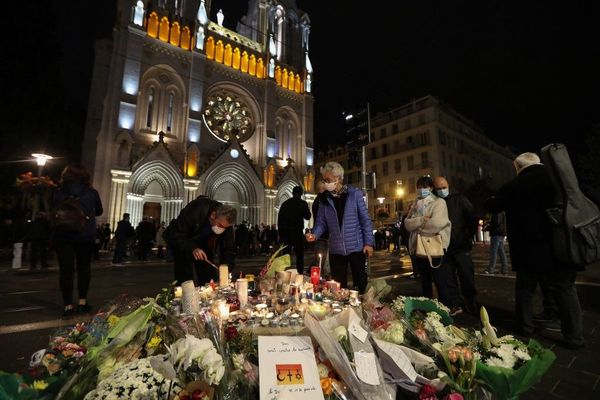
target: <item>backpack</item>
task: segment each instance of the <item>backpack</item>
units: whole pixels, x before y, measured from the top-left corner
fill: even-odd
[[[52,210],[51,217],[51,223],[53,228],[56,232],[71,233],[78,233],[82,232],[89,217],[85,213],[81,206],[79,198],[70,196],[63,200]]]
[[[554,252],[559,261],[580,267],[588,265],[600,260],[600,211],[596,205],[581,192],[572,164],[565,146],[561,144],[550,144],[541,149],[541,159],[549,171],[556,192],[555,205],[547,211],[553,226]]]

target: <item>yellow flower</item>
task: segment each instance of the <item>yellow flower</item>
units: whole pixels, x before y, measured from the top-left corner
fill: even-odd
[[[110,328],[114,327],[120,319],[118,316],[114,315],[110,315],[108,318],[108,323]]]
[[[162,340],[161,338],[157,336],[154,336],[148,341],[147,346],[149,348],[154,348],[158,346],[161,342]]]
[[[42,380],[34,380],[32,386],[35,390],[42,391],[46,389],[49,385],[49,384]]]
[[[324,394],[327,396],[331,395],[333,392],[332,378],[324,378],[320,380],[321,387]]]

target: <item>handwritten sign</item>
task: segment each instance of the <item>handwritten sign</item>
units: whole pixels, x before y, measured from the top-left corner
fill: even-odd
[[[375,342],[380,349],[389,356],[395,365],[399,370],[399,375],[402,375],[414,382],[417,377],[417,373],[414,368],[408,356],[404,353],[399,345],[394,344],[384,341],[375,338]]]
[[[377,367],[377,363],[376,358],[374,353],[354,352],[354,356],[356,367],[356,372],[359,379],[365,383],[372,385],[380,385]]]
[[[363,328],[360,325],[359,321],[352,318],[349,325],[349,332],[353,335],[359,340],[363,343],[364,343],[368,336],[368,332]]]
[[[304,336],[258,336],[260,398],[268,400],[283,400],[290,399],[299,400],[303,399],[310,400],[319,400],[324,399],[320,383],[317,366],[310,337]]]

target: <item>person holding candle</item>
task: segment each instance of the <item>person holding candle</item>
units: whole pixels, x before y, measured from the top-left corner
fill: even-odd
[[[296,255],[296,267],[299,274],[303,274],[304,270],[304,238],[303,234],[304,228],[304,220],[310,220],[311,214],[307,202],[301,198],[304,190],[299,186],[295,186],[292,191],[293,197],[283,202],[278,215],[278,224],[281,243],[286,246],[283,252],[285,254],[291,254],[292,248]]]
[[[198,287],[211,281],[219,281],[218,269],[214,267],[215,257],[219,255],[219,263],[228,265],[230,270],[234,268],[235,245],[233,227],[236,221],[236,211],[232,206],[224,205],[205,196],[200,196],[186,206],[175,220],[170,223],[169,230],[168,245],[173,249],[174,261],[174,271],[175,279],[179,284],[187,280],[193,279],[195,270]]]
[[[312,233],[306,234],[307,241],[312,242],[321,237],[325,232],[329,232],[329,255],[332,278],[340,283],[343,288],[348,286],[347,270],[350,265],[354,285],[363,294],[368,280],[366,269],[366,257],[372,256],[374,242],[373,229],[362,191],[356,188],[343,184],[344,169],[338,162],[328,162],[321,168],[322,182],[327,193],[321,200]]]

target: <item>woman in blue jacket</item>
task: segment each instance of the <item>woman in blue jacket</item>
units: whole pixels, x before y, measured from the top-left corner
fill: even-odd
[[[64,305],[63,317],[71,317],[76,311],[86,313],[91,311],[91,307],[87,302],[87,293],[89,288],[91,276],[91,263],[96,237],[96,222],[95,217],[102,214],[103,210],[99,194],[90,184],[90,174],[84,167],[78,164],[70,164],[62,171],[59,189],[55,192],[53,202],[55,208],[70,197],[78,200],[81,209],[85,215],[86,221],[81,231],[65,231],[55,228],[52,237],[57,255],[59,266],[59,279]],[[75,269],[77,270],[77,278],[79,299],[76,309],[73,304],[73,293]]]
[[[327,193],[321,200],[312,233],[306,235],[307,241],[311,242],[322,236],[325,232],[329,232],[329,255],[332,278],[340,283],[342,287],[347,287],[347,269],[349,264],[354,285],[362,294],[367,286],[366,257],[372,255],[374,242],[372,223],[361,190],[343,184],[344,169],[338,162],[328,162],[321,170],[323,184]]]

